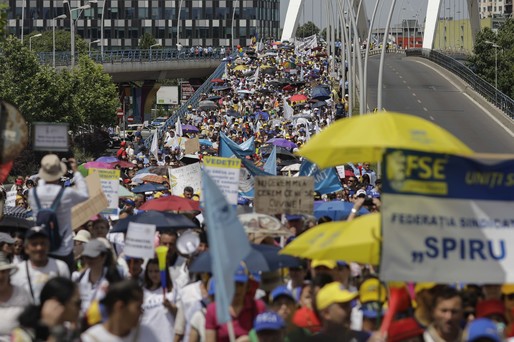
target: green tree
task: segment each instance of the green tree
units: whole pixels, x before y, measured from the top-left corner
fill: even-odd
[[[296,33],[296,37],[301,38],[307,37],[316,34],[318,34],[320,30],[313,22],[309,21],[303,25],[298,27]]]
[[[116,117],[116,109],[119,105],[119,101],[116,87],[112,80],[110,75],[103,72],[103,66],[95,63],[86,56],[82,56],[79,60],[77,67],[71,72],[73,100],[73,105],[75,116],[79,121],[81,125],[98,127],[112,125]]]
[[[5,3],[0,3],[0,40],[3,40],[5,37],[6,33],[7,17],[7,13],[8,5]]]
[[[53,34],[52,29],[48,31],[40,32],[43,36],[32,39],[32,49],[35,53],[44,52],[53,52]],[[63,30],[55,30],[55,44],[56,52],[71,52],[71,36],[69,31]],[[87,42],[83,38],[76,34],[75,37],[75,47],[76,51],[80,54],[87,54],[89,46]],[[27,36],[24,42],[28,47],[30,37],[39,33],[37,32],[33,32]]]
[[[510,18],[506,23],[499,28],[497,34],[489,28],[485,28],[478,33],[475,43],[473,54],[468,61],[471,68],[480,76],[490,83],[494,85],[496,72],[495,54],[497,53],[498,75],[498,88],[513,99],[514,95],[514,63],[514,21]],[[492,47],[494,43],[498,48]]]
[[[146,31],[140,39],[139,46],[140,49],[149,49],[150,47],[151,46],[156,44],[157,42],[157,41],[153,35],[147,32]]]

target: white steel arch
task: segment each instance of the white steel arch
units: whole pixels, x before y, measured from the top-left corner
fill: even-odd
[[[439,18],[439,13],[441,2],[441,0],[429,0],[427,6],[427,10],[425,27],[423,41],[423,48],[432,49],[434,44],[435,35]],[[467,0],[467,4],[470,21],[472,36],[472,41],[474,42],[477,34],[480,30],[479,8],[477,0]]]

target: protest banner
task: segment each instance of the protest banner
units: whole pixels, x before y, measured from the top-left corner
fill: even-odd
[[[14,207],[16,206],[16,202],[17,190],[15,189],[13,190],[11,190],[6,193],[6,197],[4,206],[7,207]]]
[[[228,203],[233,205],[237,205],[241,162],[238,158],[227,158],[207,156],[203,158],[204,170],[216,184],[226,198]]]
[[[91,168],[89,170],[89,174],[99,174],[102,190],[107,198],[109,204],[107,210],[103,212],[108,214],[113,213],[117,210],[119,203],[119,186],[120,170],[103,169]]]
[[[312,215],[314,203],[314,177],[292,177],[270,176],[257,176],[255,179],[255,200],[254,198],[255,211],[259,213],[274,215],[283,213],[288,214],[307,214]]]
[[[193,138],[195,139],[189,139],[185,141],[185,149],[184,154],[193,154],[199,151],[200,151],[200,145],[198,137]]]
[[[168,171],[169,175],[170,185],[172,189],[172,194],[178,196],[182,195],[183,191],[186,186],[191,186],[196,193],[201,189],[201,171],[199,163],[195,163],[178,168],[169,168]]]
[[[449,283],[459,282],[470,283],[514,283],[514,213],[512,209],[514,198],[513,188],[514,184],[514,159],[485,165],[470,158],[402,150],[388,150],[384,157],[384,169],[382,201],[382,257],[379,276],[384,280]]]
[[[146,224],[131,222],[129,222],[126,237],[125,239],[124,254],[129,257],[146,259],[154,257],[154,241],[156,226],[151,224]]]
[[[89,199],[76,205],[72,209],[72,228],[75,230],[85,223],[93,216],[101,212],[108,207],[109,203],[105,195],[102,190],[100,178],[98,174],[94,173],[84,178],[88,188]]]

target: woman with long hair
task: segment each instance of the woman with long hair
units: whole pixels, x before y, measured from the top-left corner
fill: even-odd
[[[144,276],[145,283],[144,288],[144,297],[142,307],[144,311],[142,318],[142,323],[147,325],[163,341],[172,341],[174,337],[174,327],[177,308],[174,302],[176,296],[173,290],[168,268],[166,268],[166,286],[164,291],[161,284],[161,279],[159,267],[157,259],[150,259],[146,266]]]
[[[41,292],[39,305],[29,305],[21,314],[18,319],[20,326],[12,331],[11,340],[19,342],[32,341],[45,341],[49,340],[60,341],[79,341],[78,321],[81,303],[79,291],[77,285],[69,279],[62,277],[56,277],[51,279],[46,283]]]

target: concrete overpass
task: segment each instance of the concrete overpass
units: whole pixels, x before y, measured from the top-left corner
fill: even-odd
[[[200,78],[204,79],[210,76],[221,63],[224,57],[218,53],[198,55],[192,54],[174,49],[154,49],[152,50],[133,50],[107,51],[103,55],[99,52],[93,52],[88,55],[96,62],[103,65],[105,72],[111,75],[114,82],[118,83],[138,81],[157,81],[165,79],[174,79],[181,78],[185,79],[196,78]],[[70,66],[71,56],[69,52],[61,52],[56,54],[56,66],[59,68],[65,68]],[[39,53],[40,63],[52,65],[53,61],[53,57],[52,53]]]

